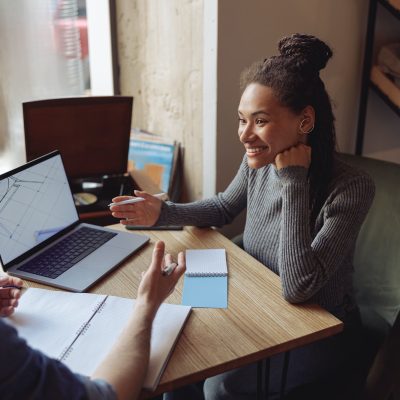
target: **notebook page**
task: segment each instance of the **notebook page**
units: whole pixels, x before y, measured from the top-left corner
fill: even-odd
[[[69,351],[62,360],[67,366],[75,372],[85,375],[91,375],[109,351],[115,342],[125,326],[134,306],[134,300],[109,296],[97,313],[86,326],[85,330],[81,334],[73,344]]]
[[[225,249],[190,249],[186,251],[186,276],[224,276],[228,275],[226,258],[226,253]]]
[[[30,288],[23,293],[18,306],[14,314],[5,320],[17,329],[20,336],[25,339],[30,346],[41,351],[50,357],[57,358],[69,347],[74,340],[76,335],[82,328],[83,322],[89,320],[100,302],[107,296],[82,293],[72,293],[34,288]]]
[[[156,388],[165,369],[174,347],[177,341],[191,310],[190,306],[170,304],[165,303],[160,306],[153,324],[150,355],[149,366],[146,378],[145,377],[144,387],[153,390]]]
[[[109,296],[104,304],[73,345],[71,350],[64,361],[73,371],[86,375],[91,375],[99,364],[110,350],[125,326],[134,306],[134,300],[119,297]],[[153,390],[156,388],[181,330],[190,311],[190,307],[168,304],[162,304],[157,314],[153,324],[150,351],[150,356],[148,372],[143,387]]]

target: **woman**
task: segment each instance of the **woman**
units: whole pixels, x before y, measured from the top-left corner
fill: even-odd
[[[351,338],[359,321],[358,312],[352,291],[353,253],[358,232],[371,204],[374,194],[374,184],[367,175],[341,162],[335,153],[335,135],[334,118],[330,100],[319,74],[332,55],[330,48],[317,38],[308,35],[294,34],[279,41],[280,54],[256,63],[242,73],[241,80],[243,91],[238,109],[239,119],[239,138],[247,151],[236,176],[227,189],[212,198],[188,204],[165,203],[143,192],[134,193],[147,201],[129,205],[112,207],[113,215],[121,220],[121,224],[155,225],[180,224],[206,226],[227,224],[247,206],[246,224],[243,237],[245,250],[281,277],[283,297],[291,303],[316,302],[345,322],[345,333],[292,352],[286,387],[290,389],[321,378],[325,379],[337,374],[346,361],[344,352],[352,346]],[[208,379],[205,384],[206,399],[254,399],[255,381],[255,366],[250,366]],[[278,390],[280,380],[273,375],[278,371],[279,357],[272,359],[271,389]],[[117,196],[115,203],[126,198]]]

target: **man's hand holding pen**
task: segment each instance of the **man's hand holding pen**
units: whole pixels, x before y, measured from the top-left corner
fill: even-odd
[[[10,316],[18,305],[18,299],[20,299],[23,282],[20,278],[13,277],[6,275],[0,275],[0,317],[5,317]]]

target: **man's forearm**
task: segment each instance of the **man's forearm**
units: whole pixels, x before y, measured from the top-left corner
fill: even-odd
[[[150,342],[152,321],[156,312],[152,308],[145,304],[138,302],[135,307],[135,310],[127,325],[114,346],[106,357],[93,374],[93,378],[103,379],[113,386],[117,394],[119,400],[132,399],[136,399],[140,392],[147,372],[150,348]]]

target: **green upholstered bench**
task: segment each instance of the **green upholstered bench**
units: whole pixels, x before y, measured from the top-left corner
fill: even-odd
[[[400,306],[400,164],[392,163],[360,156],[341,154],[344,161],[367,172],[375,182],[376,192],[373,204],[360,231],[354,256],[354,263],[355,269],[354,282],[355,292],[360,309],[364,327],[370,336],[375,339],[379,346],[377,354],[369,370],[362,398],[370,400],[374,399],[384,400],[389,398],[400,399],[399,387],[400,371],[400,318],[399,314]]]

